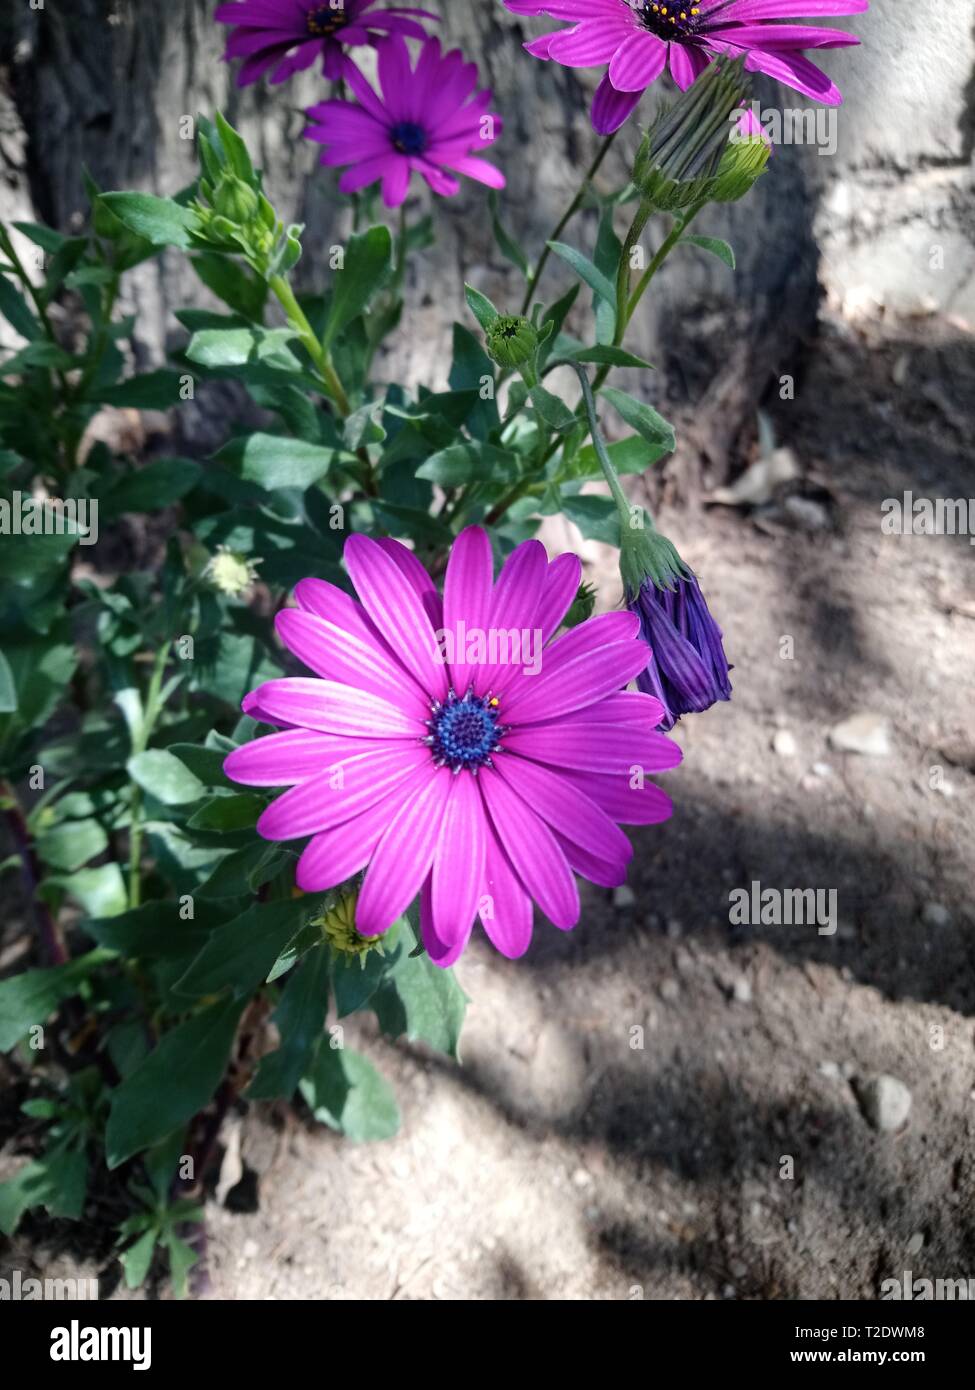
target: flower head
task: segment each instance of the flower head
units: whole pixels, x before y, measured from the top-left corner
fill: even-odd
[[[696,578],[688,572],[675,576],[672,588],[660,588],[648,576],[637,593],[629,595],[629,607],[640,619],[642,633],[652,649],[646,669],[637,678],[638,689],[656,697],[666,711],[659,727],[669,731],[683,714],[705,711],[717,701],[730,699],[729,665],[723,648],[722,633],[710,613]]]
[[[494,583],[490,540],[482,528],[470,527],[453,543],[442,598],[412,551],[394,541],[351,536],[344,557],[360,601],[322,580],[306,579],[295,588],[298,606],[277,615],[280,638],[316,677],[271,680],[244,699],[246,713],[281,730],[234,750],[224,764],[228,775],[244,785],[289,788],[262,813],[257,831],[272,841],[311,836],[297,867],[297,885],[308,892],[330,889],[365,871],[355,910],[355,928],[362,937],[381,936],[419,894],[422,936],[431,959],[446,967],[462,953],[478,915],[492,944],[509,957],[521,956],[531,941],[533,902],[561,929],[574,927],[581,911],[575,873],[607,887],[623,883],[633,848],[617,823],[651,824],[668,818],[672,804],[645,776],[678,764],[681,750],[655,730],[665,713],[657,698],[622,689],[646,668],[649,655],[634,613],[604,614],[554,637],[579,588],[580,562],[568,553],[549,563],[541,543],[530,539],[513,550]]]
[[[258,579],[257,570],[262,561],[252,559],[221,544],[210,558],[203,572],[203,577],[211,583],[215,589],[229,597],[242,597]]]
[[[404,39],[395,36],[379,44],[379,95],[352,64],[345,76],[359,103],[329,100],[312,107],[307,112],[313,123],[303,131],[306,137],[325,146],[320,160],[324,165],[349,166],[339,179],[342,192],[353,192],[381,179],[385,205],[399,207],[406,198],[412,172],[420,173],[437,195],[452,196],[460,190],[456,174],[464,174],[494,188],[504,188],[505,178],[497,168],[474,154],[492,144],[501,128],[501,117],[489,111],[491,91],[476,91],[477,65],[465,62],[459,49],[443,54],[438,40],[429,37],[423,44],[414,69]]]
[[[594,128],[603,135],[618,129],[632,112],[643,93],[668,66],[677,86],[686,90],[716,56],[746,56],[746,69],[768,74],[797,91],[833,106],[843,101],[838,88],[801,50],[846,46],[860,42],[855,36],[832,28],[791,22],[796,16],[843,16],[866,12],[870,0],[699,0],[695,3],[656,2],[652,0],[506,0],[507,9],[521,15],[546,15],[572,23],[525,45],[532,55],[570,67],[610,65],[595,94],[592,115]]]
[[[335,81],[344,76],[350,63],[345,54],[347,48],[375,43],[378,37],[393,34],[424,38],[426,32],[416,18],[436,20],[436,16],[424,10],[411,7],[382,5],[376,0],[237,0],[219,6],[215,12],[216,21],[234,26],[226,47],[225,60],[244,59],[237,77],[238,86],[249,85],[271,69],[270,82],[279,83],[310,66],[320,54],[324,75]]]

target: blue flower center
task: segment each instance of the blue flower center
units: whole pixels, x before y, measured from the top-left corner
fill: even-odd
[[[476,775],[481,766],[491,766],[491,754],[500,750],[499,738],[506,730],[499,722],[499,701],[493,696],[476,697],[470,691],[461,699],[452,689],[445,702],[435,701],[431,706],[431,718],[427,722],[430,733],[426,741],[438,766],[450,765],[455,774],[466,768]]]
[[[347,22],[347,16],[344,9],[344,4],[336,7],[326,4],[308,11],[306,17],[306,26],[308,34],[315,37],[327,37],[333,35],[343,28]]]
[[[649,0],[638,0],[634,8],[643,27],[663,40],[680,40],[690,38],[696,35],[702,23],[701,4],[653,3]]]
[[[391,134],[392,143],[397,151],[406,155],[421,155],[427,146],[427,134],[423,127],[414,122],[408,121],[403,121],[392,127]]]

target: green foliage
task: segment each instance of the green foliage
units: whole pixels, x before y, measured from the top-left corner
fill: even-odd
[[[501,305],[466,285],[467,322],[453,324],[450,360],[436,384],[411,388],[386,381],[375,361],[401,320],[407,259],[434,238],[431,218],[390,231],[367,192],[356,204],[356,231],[313,271],[315,291],[298,298],[288,278],[301,253],[302,228],[280,217],[240,135],[221,116],[197,121],[198,178],[172,197],[99,189],[85,173],[90,225],[72,237],[30,222],[0,229],[0,316],[17,341],[0,362],[0,578],[0,805],[16,830],[17,852],[0,870],[23,872],[43,948],[0,986],[0,1047],[32,1062],[38,1081],[24,1110],[36,1132],[29,1159],[0,1189],[0,1230],[10,1233],[28,1208],[78,1219],[90,1190],[112,1170],[130,1209],[118,1232],[119,1257],[130,1289],[166,1262],[177,1295],[187,1292],[204,1173],[181,1174],[182,1157],[201,1158],[201,1138],[241,1093],[251,1101],[302,1099],[319,1122],[356,1143],[390,1137],[401,1123],[395,1097],[372,1062],[343,1041],[362,1011],[372,1012],[384,1037],[458,1056],[467,999],[452,973],[434,967],[405,919],[368,951],[349,950],[326,928],[336,895],[295,895],[296,846],[265,842],[254,829],[273,792],[236,786],[223,771],[228,752],[266,731],[239,711],[245,694],[285,673],[273,620],[296,581],[312,576],[348,588],[341,546],[352,529],[407,539],[437,573],[462,526],[487,522],[500,555],[535,531],[542,516],[563,512],[589,538],[619,544],[617,504],[581,489],[604,474],[584,413],[553,387],[555,366],[592,367],[595,390],[632,432],[607,448],[616,473],[642,473],[675,448],[673,428],[637,395],[604,384],[613,369],[639,384],[650,365],[624,346],[628,301],[620,292],[621,241],[614,223],[635,190],[584,198],[599,214],[591,255],[559,240],[548,245],[574,282],[548,306],[536,293],[547,250],[534,268],[491,194],[489,215],[498,251],[526,280],[525,307]],[[125,275],[163,251],[183,255],[218,306],[178,308],[183,337],[168,362],[134,374],[125,365],[143,357],[135,323],[116,312]],[[210,391],[225,416],[225,433],[209,457],[133,457],[95,421],[104,410],[173,411]],[[89,552],[78,529],[18,531],[24,501],[39,494],[98,509],[101,537]],[[733,262],[730,247],[680,229],[674,238]],[[582,591],[566,622],[571,626],[592,612],[592,594]]]

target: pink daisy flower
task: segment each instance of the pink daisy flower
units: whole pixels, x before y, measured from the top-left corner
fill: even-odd
[[[214,17],[218,22],[234,26],[224,56],[226,61],[244,58],[236,81],[239,86],[249,85],[272,68],[270,82],[279,83],[310,66],[321,53],[324,76],[335,81],[346,75],[346,48],[376,43],[377,38],[394,33],[424,39],[426,30],[413,17],[437,21],[437,16],[418,8],[380,5],[376,0],[285,0],[242,0],[218,6]]]
[[[635,108],[644,92],[668,66],[677,85],[684,91],[716,56],[747,54],[746,69],[765,73],[804,94],[831,106],[843,102],[839,88],[800,50],[847,46],[860,42],[855,36],[836,29],[790,22],[796,17],[846,16],[867,11],[870,0],[703,0],[680,2],[645,0],[503,0],[508,10],[521,15],[546,15],[572,24],[524,45],[532,55],[570,67],[610,65],[594,96],[592,119],[595,130],[605,135],[619,128]]]
[[[428,37],[421,49],[414,69],[406,43],[397,35],[379,44],[378,75],[381,91],[379,95],[351,63],[345,77],[359,103],[328,100],[310,108],[307,114],[314,123],[305,129],[304,136],[325,146],[320,163],[331,166],[349,166],[339,179],[340,190],[351,193],[381,179],[384,204],[399,207],[406,198],[412,173],[420,173],[437,195],[456,195],[460,186],[455,174],[463,174],[496,189],[505,187],[505,177],[495,166],[471,153],[491,146],[501,128],[501,117],[488,111],[492,97],[489,89],[476,92],[477,64],[465,62],[459,49],[442,54],[438,39]]]
[[[623,883],[633,848],[618,825],[660,823],[673,811],[668,797],[643,777],[678,765],[681,749],[655,729],[665,711],[654,696],[622,689],[647,666],[649,653],[634,613],[614,611],[554,637],[578,590],[579,558],[567,553],[550,563],[539,541],[525,541],[508,557],[495,583],[488,533],[470,526],[452,546],[442,598],[413,552],[394,540],[351,536],[344,557],[360,601],[324,581],[306,578],[294,591],[298,606],[278,614],[277,629],[285,644],[316,676],[267,681],[244,700],[245,712],[282,730],[236,749],[225,761],[227,775],[246,786],[290,787],[261,814],[257,831],[271,841],[311,837],[298,862],[296,881],[306,892],[329,890],[365,870],[356,908],[356,927],[364,937],[384,933],[419,894],[423,941],[433,961],[446,967],[461,955],[478,914],[491,943],[508,958],[523,955],[531,940],[533,901],[558,928],[573,928],[581,911],[575,873],[606,887]],[[521,661],[512,633],[528,634],[539,660]]]

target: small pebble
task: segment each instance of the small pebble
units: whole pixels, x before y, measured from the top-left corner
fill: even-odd
[[[881,1132],[891,1133],[900,1130],[907,1122],[912,1105],[912,1095],[908,1087],[901,1080],[888,1074],[882,1074],[860,1082],[856,1088],[857,1097],[863,1114],[872,1127]]]
[[[943,928],[951,925],[952,919],[950,911],[942,903],[930,902],[924,906],[921,916],[923,925],[934,928]]]
[[[680,992],[680,987],[677,981],[671,978],[667,978],[662,981],[659,987],[660,995],[665,1002],[674,1002],[679,998]]]
[[[736,1002],[743,1004],[751,1004],[753,997],[753,993],[750,981],[744,976],[740,976],[735,979],[733,987],[733,997]]]
[[[794,757],[798,750],[796,740],[793,734],[787,729],[778,729],[775,734],[772,741],[773,750],[778,756],[788,758]]]

